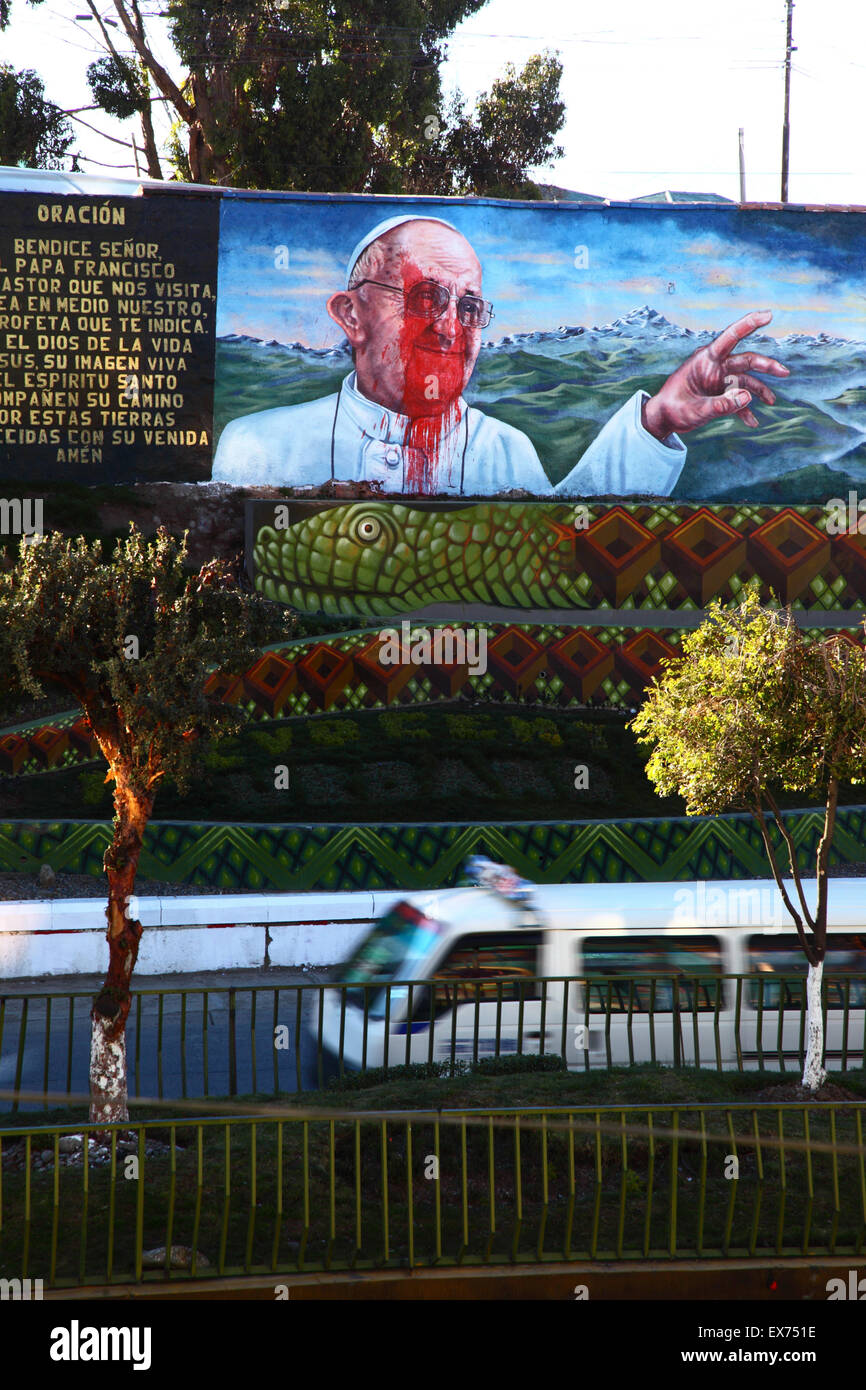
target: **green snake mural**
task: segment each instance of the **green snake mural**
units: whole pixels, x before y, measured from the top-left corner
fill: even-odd
[[[438,511],[391,503],[387,510],[377,503],[358,502],[317,512],[282,530],[262,525],[254,542],[256,588],[267,597],[306,611],[383,616],[403,612],[439,602],[479,602],[515,607],[586,608],[590,605],[578,582],[585,579],[576,560],[575,506],[524,507],[512,502]]]

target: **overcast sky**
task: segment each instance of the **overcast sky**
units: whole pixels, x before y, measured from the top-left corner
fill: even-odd
[[[769,201],[779,197],[785,18],[785,0],[657,0],[605,0],[603,7],[565,0],[494,0],[455,32],[445,79],[471,97],[486,89],[509,61],[521,66],[530,55],[547,47],[560,52],[565,68],[562,89],[567,108],[563,159],[552,169],[538,172],[540,178],[577,190],[622,199],[670,188],[738,195],[737,128],[745,128],[748,199]],[[795,8],[790,200],[805,203],[866,203],[864,80],[866,73],[866,9],[861,0],[799,0]],[[22,0],[13,0],[13,22],[0,41],[1,61],[37,68],[51,98],[68,107],[90,103],[83,70],[97,53],[86,35],[93,25],[75,27],[71,17],[86,8],[73,0],[47,0],[34,11]],[[130,147],[110,143],[78,125],[79,152],[134,177]],[[117,123],[85,111],[84,119],[128,140],[135,122]],[[176,76],[180,73],[165,39],[157,47]],[[81,167],[99,173],[101,166],[90,161]]]

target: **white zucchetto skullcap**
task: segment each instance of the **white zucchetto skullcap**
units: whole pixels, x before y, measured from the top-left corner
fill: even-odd
[[[436,222],[458,232],[458,229],[451,223],[440,218],[422,214],[395,216],[378,224],[357,243],[350,256],[347,267],[347,290],[350,284],[352,273],[361,254],[368,246],[392,229],[405,223],[417,221]]]

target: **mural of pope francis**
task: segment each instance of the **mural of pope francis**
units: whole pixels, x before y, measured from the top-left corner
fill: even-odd
[[[334,481],[377,484],[386,493],[429,495],[491,495],[518,488],[540,496],[671,494],[687,457],[681,435],[723,415],[735,415],[749,428],[758,424],[749,407],[754,395],[772,406],[775,396],[753,372],[785,377],[788,370],[773,359],[754,352],[736,353],[739,342],[772,319],[768,310],[747,314],[686,360],[653,396],[639,390],[615,412],[569,473],[553,488],[527,435],[466,403],[463,394],[472,378],[484,331],[493,318],[493,307],[483,296],[482,267],[469,241],[450,223],[430,215],[395,216],[377,225],[355,246],[349,259],[345,288],[330,295],[326,309],[351,346],[354,366],[337,391],[318,400],[255,412],[230,421],[221,435],[214,460],[212,479],[239,485],[306,486]]]

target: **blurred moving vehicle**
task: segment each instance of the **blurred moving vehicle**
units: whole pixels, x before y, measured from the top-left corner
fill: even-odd
[[[351,1069],[446,1059],[549,1052],[564,1056],[570,1069],[654,1061],[746,1069],[796,1066],[804,1043],[806,961],[776,885],[771,881],[546,885],[530,885],[508,869],[478,858],[467,866],[475,886],[410,895],[383,915],[336,974],[340,983],[324,989],[315,1031],[331,1066]],[[831,886],[826,978],[825,1062],[845,1067],[862,1063],[866,1006],[866,887],[861,880],[834,879]]]

